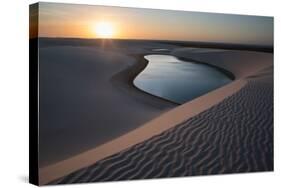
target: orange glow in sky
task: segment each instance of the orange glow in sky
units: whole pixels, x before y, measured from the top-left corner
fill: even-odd
[[[273,45],[273,18],[271,17],[222,14],[207,13],[180,11],[159,10],[130,8],[103,6],[96,6],[72,4],[51,3],[39,2],[39,37],[89,38],[108,38],[131,39],[175,40],[182,41],[224,42],[229,43]]]

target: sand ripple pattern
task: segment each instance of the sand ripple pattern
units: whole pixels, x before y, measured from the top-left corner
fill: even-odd
[[[235,94],[227,98],[217,105],[163,133],[116,154],[106,158],[98,162],[93,165],[70,174],[51,183],[56,184],[92,182],[155,178],[174,177],[231,173],[265,171],[273,171],[273,81],[270,73],[266,72],[260,77],[249,78],[247,85]]]

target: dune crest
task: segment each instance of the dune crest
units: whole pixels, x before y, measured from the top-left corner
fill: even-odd
[[[145,147],[151,143],[155,143],[155,149],[162,147],[161,142],[152,140],[165,140],[164,134],[169,134],[166,132],[173,132],[173,139],[179,139],[180,132],[184,132],[195,136],[198,147],[197,148],[194,156],[189,153],[188,156],[197,158],[198,153],[204,152],[210,157],[214,155],[207,152],[214,151],[220,150],[219,155],[225,152],[220,144],[218,149],[210,150],[201,150],[206,143],[203,139],[198,140],[202,132],[192,131],[188,133],[181,129],[188,129],[191,125],[199,128],[202,122],[206,130],[205,134],[207,138],[211,133],[219,131],[217,125],[208,128],[209,123],[204,122],[207,120],[211,121],[216,119],[216,113],[221,114],[220,118],[228,120],[227,116],[233,114],[232,109],[236,109],[238,104],[244,101],[247,105],[241,107],[248,108],[251,104],[260,105],[258,101],[259,94],[263,93],[269,105],[264,104],[261,106],[271,112],[270,105],[273,105],[270,101],[272,83],[271,79],[272,72],[269,72],[264,78],[260,78],[264,74],[260,71],[272,67],[272,54],[255,52],[239,51],[228,51],[202,52],[202,54],[194,53],[187,50],[185,51],[179,50],[172,53],[180,58],[193,59],[218,66],[232,72],[236,78],[234,82],[178,107],[154,119],[140,127],[118,138],[104,144],[96,148],[55,164],[40,169],[40,184],[53,183],[118,180],[124,177],[129,178],[124,175],[117,178],[113,175],[106,178],[96,178],[94,171],[99,169],[103,171],[101,166],[111,163],[118,164],[123,161],[129,160],[127,156],[133,155],[139,147],[149,151],[151,147]],[[231,126],[220,131],[232,130],[239,131],[239,129],[243,130],[243,135],[248,132],[241,124],[237,125],[235,122],[242,118],[233,116],[233,119],[226,124],[221,120],[222,126]],[[172,174],[149,176],[145,176],[140,172],[141,175],[130,176],[131,179],[147,177],[165,177],[178,176],[179,174]],[[204,173],[206,171],[185,171],[181,173],[184,175],[188,175]],[[180,144],[185,144],[192,140],[187,139],[185,143],[177,142],[173,145],[174,141],[171,142],[171,146],[177,147],[184,147]],[[253,111],[248,112],[252,115],[246,117],[253,118],[260,113],[252,108]],[[112,164],[113,168],[108,168],[112,174],[120,170]],[[92,173],[86,178],[78,178],[85,173],[89,173],[89,169]],[[161,153],[155,151],[150,155],[161,157]],[[267,161],[264,168],[271,169],[271,163]],[[147,165],[159,160],[148,160]],[[214,170],[214,173],[227,172],[222,170]],[[270,144],[269,135],[265,135],[268,144]],[[254,92],[250,90],[255,90],[258,94],[251,96]],[[200,116],[198,122],[191,123]],[[201,160],[200,164],[205,169],[203,161]],[[226,109],[222,111],[220,106],[224,106]],[[272,152],[269,146],[268,155]],[[269,113],[267,119],[272,119]],[[64,176],[65,177],[55,181],[52,181]],[[101,173],[110,173],[107,170]],[[254,134],[260,134],[258,130]],[[214,139],[215,143],[217,144],[218,140]],[[227,144],[224,142],[218,142],[222,144]],[[237,63],[242,64],[237,67]],[[262,87],[267,86],[266,90]],[[225,133],[230,135],[231,136],[230,132]],[[248,121],[254,122],[253,119]],[[215,162],[218,158],[213,159]],[[258,122],[257,126],[261,126]],[[265,160],[270,159],[264,157]],[[248,120],[243,120],[244,123]],[[180,153],[175,154],[180,156]],[[249,170],[254,170],[250,167]],[[148,154],[145,156],[150,157]],[[64,175],[71,174],[68,176]]]

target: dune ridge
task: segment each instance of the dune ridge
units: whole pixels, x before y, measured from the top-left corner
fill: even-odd
[[[199,175],[222,174],[244,172],[269,171],[273,170],[273,115],[272,91],[273,87],[272,80],[272,73],[267,70],[256,75],[248,78],[248,83],[238,92],[222,101],[222,102],[168,130],[126,150],[99,161],[93,165],[77,171],[63,178],[52,182],[51,184],[76,183],[106,181],[126,180],[154,178],[175,177]]]
[[[272,71],[273,54],[267,53],[252,52],[242,51],[210,50],[192,50],[188,48],[183,50],[174,50],[171,54],[180,58],[193,59],[198,62],[208,63],[212,65],[217,66],[233,73],[236,79],[234,82],[169,111],[138,128],[120,137],[89,151],[45,168],[40,169],[40,184],[49,184],[72,183],[95,181],[109,181],[113,180],[150,178],[207,174],[246,172],[245,165],[249,171],[273,170],[272,131],[272,112],[273,108],[272,99],[273,80]],[[231,150],[235,151],[232,146],[225,147],[227,138],[224,134],[233,139],[233,144],[240,152],[242,157],[243,151],[247,151],[244,158],[231,156],[222,155],[227,151]],[[252,160],[249,153],[260,150],[251,143],[256,142],[268,146],[261,160]],[[258,135],[262,135],[261,131],[252,132],[245,127],[247,120],[253,129],[262,130],[261,126],[267,126],[267,131],[260,139]],[[232,161],[224,161],[234,168],[220,169],[225,165],[219,164],[222,158],[233,159]],[[266,125],[259,123],[256,118],[265,111]],[[239,148],[237,143],[243,143],[246,137],[248,141],[244,143],[249,148],[243,149]],[[169,161],[166,169],[158,169],[160,161],[165,164]],[[242,164],[241,162],[245,158],[252,164]],[[259,101],[262,96],[265,102]],[[149,169],[151,173],[144,175]],[[225,128],[220,131],[219,126]],[[235,130],[237,134],[230,134]],[[266,165],[252,165],[262,163]],[[166,173],[172,171],[177,173]],[[187,170],[183,170],[182,165]],[[96,177],[96,173],[101,174]],[[181,175],[177,172],[182,171]],[[241,124],[237,124],[240,120]],[[184,139],[186,135],[188,139]]]

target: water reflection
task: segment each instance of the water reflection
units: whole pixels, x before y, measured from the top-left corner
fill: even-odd
[[[149,62],[146,68],[135,78],[134,82],[135,86],[142,90],[154,95],[161,97],[180,104],[184,103],[202,95],[210,91],[220,87],[232,81],[230,78],[220,71],[212,67],[202,64],[194,63],[190,62],[182,61],[173,56],[169,55],[148,55],[144,57],[149,61]]]

